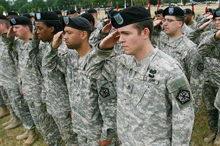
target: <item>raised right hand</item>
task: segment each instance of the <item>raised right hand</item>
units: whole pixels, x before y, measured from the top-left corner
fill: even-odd
[[[62,41],[62,37],[63,31],[59,31],[61,32],[56,33],[53,38],[52,47],[53,49],[57,49],[62,43],[63,39]]]

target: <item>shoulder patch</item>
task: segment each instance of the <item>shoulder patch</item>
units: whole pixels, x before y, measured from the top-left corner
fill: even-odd
[[[180,90],[176,98],[182,105],[190,101],[191,99],[190,95],[190,91],[186,90]]]

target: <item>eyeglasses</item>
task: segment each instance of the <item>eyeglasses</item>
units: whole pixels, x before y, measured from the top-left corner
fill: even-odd
[[[177,20],[167,19],[163,19],[162,21],[164,24],[167,20],[168,23],[170,23],[174,21],[179,21],[181,20]]]

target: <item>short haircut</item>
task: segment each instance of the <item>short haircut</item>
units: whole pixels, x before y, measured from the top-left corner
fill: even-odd
[[[145,30],[143,29],[148,28],[150,32],[149,37],[150,39],[150,41],[153,33],[154,26],[153,28],[153,20],[151,19],[148,20],[143,21],[135,23],[134,24],[134,28],[136,28],[137,29],[139,34],[143,31],[141,30]]]
[[[31,33],[33,30],[33,26],[31,25],[22,25],[23,27],[28,26],[30,30]]]
[[[54,31],[51,33],[55,34],[60,31],[62,31],[62,27],[61,22],[55,22],[57,23],[51,22],[47,22],[49,21],[45,22],[42,22],[48,27],[54,27]]]
[[[183,23],[182,27],[184,25],[185,21],[184,21],[184,17],[181,17],[175,16],[176,20],[181,21],[183,22]]]
[[[8,30],[10,26],[10,22],[6,20],[2,19],[0,19],[0,23],[1,25],[3,22]]]

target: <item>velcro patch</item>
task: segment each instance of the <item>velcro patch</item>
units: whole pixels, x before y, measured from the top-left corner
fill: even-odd
[[[182,105],[190,101],[191,99],[190,95],[190,91],[186,90],[180,90],[176,98]]]
[[[197,67],[197,68],[199,71],[203,71],[204,69],[204,64],[203,63],[199,63]]]
[[[102,87],[101,88],[99,92],[100,95],[104,98],[108,97],[109,95],[110,97],[110,92],[108,88]]]

